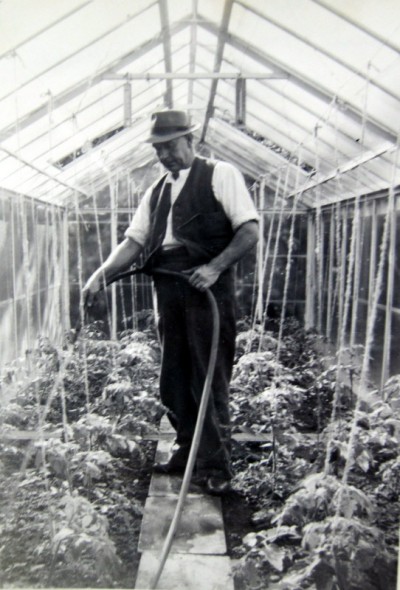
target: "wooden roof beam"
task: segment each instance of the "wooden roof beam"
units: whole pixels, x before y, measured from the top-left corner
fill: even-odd
[[[95,38],[72,53],[66,56],[58,62],[54,63],[29,79],[19,86],[15,87],[13,91],[0,97],[0,102],[14,95],[34,81],[54,70],[69,60],[79,55],[83,51],[91,47],[109,35],[115,32],[127,23],[135,19],[141,13],[136,13],[133,15],[129,16],[101,35]],[[152,3],[146,10],[150,9],[156,3]]]
[[[312,42],[304,36],[292,30],[288,27],[274,19],[262,13],[261,11],[249,6],[243,0],[235,0],[236,4],[279,29],[302,43],[306,44],[316,52],[333,61],[338,65],[348,70],[355,75],[365,80],[368,78],[368,74],[363,72],[355,67],[350,63],[344,61],[337,56]],[[377,88],[388,95],[395,100],[399,100],[399,96],[372,79],[368,79],[369,84]]]
[[[333,14],[372,38],[386,46],[390,49],[398,53],[400,53],[399,47],[388,41],[388,39],[382,36],[377,33],[366,27],[361,25],[346,15],[338,9],[331,6],[324,0],[311,0],[316,4]]]
[[[171,37],[168,10],[168,0],[158,0],[161,24],[161,30],[164,54],[165,70],[166,73],[172,73]],[[173,88],[171,79],[166,78],[166,82],[165,105],[169,108],[173,108]]]
[[[252,59],[265,66],[273,69],[276,73],[286,77],[300,88],[304,90],[329,105],[330,105],[335,97],[331,95],[325,90],[313,84],[307,79],[298,75],[295,71],[291,71],[285,66],[278,62],[278,60],[264,53],[256,47],[244,41],[232,34],[226,34],[226,42],[236,49],[243,52]],[[368,126],[383,139],[396,144],[397,140],[397,136],[391,131],[376,121],[368,117],[367,122]],[[339,108],[345,112],[347,116],[361,126],[363,123],[363,117],[355,108],[343,101],[338,97],[337,103]],[[218,27],[204,18],[198,17],[198,24],[206,30],[216,35],[218,34]]]
[[[220,27],[214,29],[218,37],[218,41],[215,56],[214,67],[213,71],[217,73],[220,69],[222,63],[224,48],[227,37],[228,28],[233,4],[233,0],[225,0],[224,11]],[[202,130],[200,138],[200,142],[204,141],[207,131],[208,123],[213,114],[213,107],[218,83],[218,79],[212,81],[210,89],[209,98]]]
[[[114,73],[116,70],[121,69],[144,56],[148,52],[160,45],[160,39],[156,37],[134,49],[99,72],[91,79],[85,78],[72,87],[60,94],[53,97],[53,107],[54,109],[67,103],[86,91],[88,86],[97,84],[103,81],[105,77]],[[18,124],[18,129],[21,130],[25,128],[39,120],[43,117],[48,116],[48,103],[47,100],[44,104],[19,119]],[[15,122],[0,131],[0,142],[15,134]],[[178,33],[187,27],[187,17],[173,25],[170,29],[171,34]]]
[[[370,151],[344,164],[318,180],[306,183],[302,188],[290,194],[289,197],[293,197],[298,194],[302,194],[309,190],[314,189],[341,175],[356,169],[361,166],[367,164],[371,161],[384,155],[392,153],[399,147],[391,145],[385,145],[374,151]]]
[[[88,5],[92,3],[92,0],[87,0],[81,4],[52,22],[48,24],[44,27],[28,37],[18,44],[14,46],[8,50],[0,54],[0,59],[7,56],[11,55],[15,55],[16,51],[21,47],[27,43],[28,43],[58,24],[78,12],[84,8]]]
[[[196,61],[197,33],[197,27],[196,23],[198,7],[198,0],[192,0],[192,21],[191,28],[190,51],[190,60],[189,71],[192,75],[195,71]],[[194,83],[192,79],[189,82],[188,97],[188,101],[190,106],[193,101],[193,89]]]

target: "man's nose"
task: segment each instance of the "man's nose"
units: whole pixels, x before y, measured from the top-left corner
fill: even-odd
[[[161,160],[168,156],[169,152],[168,148],[164,146],[159,146],[157,149],[157,154],[160,160]]]

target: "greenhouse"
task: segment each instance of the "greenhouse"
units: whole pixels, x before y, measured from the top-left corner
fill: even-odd
[[[398,588],[400,461],[400,268],[398,258],[400,235],[400,4],[393,0],[4,0],[0,1],[0,328],[0,401],[0,586],[6,588],[115,588],[205,590],[391,590]],[[182,447],[183,427],[177,412],[195,403],[195,416],[181,473],[171,472],[172,459]],[[215,420],[219,449],[228,449],[230,473],[224,479],[210,459]],[[145,206],[149,220],[145,246],[154,246],[147,259],[134,227]],[[162,212],[164,194],[189,167],[168,213]],[[193,304],[182,321],[176,312],[183,293]],[[131,253],[126,265],[109,259],[125,245]],[[176,399],[173,411],[166,401],[167,380]],[[235,307],[234,328],[228,326],[230,309]],[[228,210],[226,202],[234,202],[241,216]],[[195,354],[201,370],[187,363]],[[184,257],[190,266],[177,266],[177,257]],[[231,391],[223,402],[219,387]],[[185,390],[191,403],[177,398]]]

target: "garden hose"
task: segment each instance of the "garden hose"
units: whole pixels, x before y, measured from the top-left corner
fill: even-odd
[[[206,289],[204,292],[208,299],[212,314],[213,325],[211,345],[206,377],[204,384],[193,438],[185,471],[174,514],[163,546],[157,571],[150,586],[152,590],[156,588],[168,557],[173,541],[181,519],[185,501],[187,496],[199,446],[212,385],[217,356],[220,326],[220,321],[218,309],[215,298],[210,289]],[[188,281],[190,277],[179,272],[158,268],[152,269],[152,274],[164,275],[179,278]],[[110,280],[107,285],[142,271],[139,269],[135,269],[118,275]]]

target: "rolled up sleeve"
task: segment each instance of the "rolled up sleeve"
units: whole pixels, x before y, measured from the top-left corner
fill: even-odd
[[[243,176],[237,168],[226,162],[218,161],[215,166],[212,180],[213,190],[216,198],[222,205],[227,216],[230,220],[234,230],[249,221],[259,221],[259,215],[245,183]]]
[[[149,237],[150,231],[150,200],[152,189],[148,189],[144,195],[135,213],[129,226],[125,232],[125,237],[133,240],[143,246],[144,246]]]

